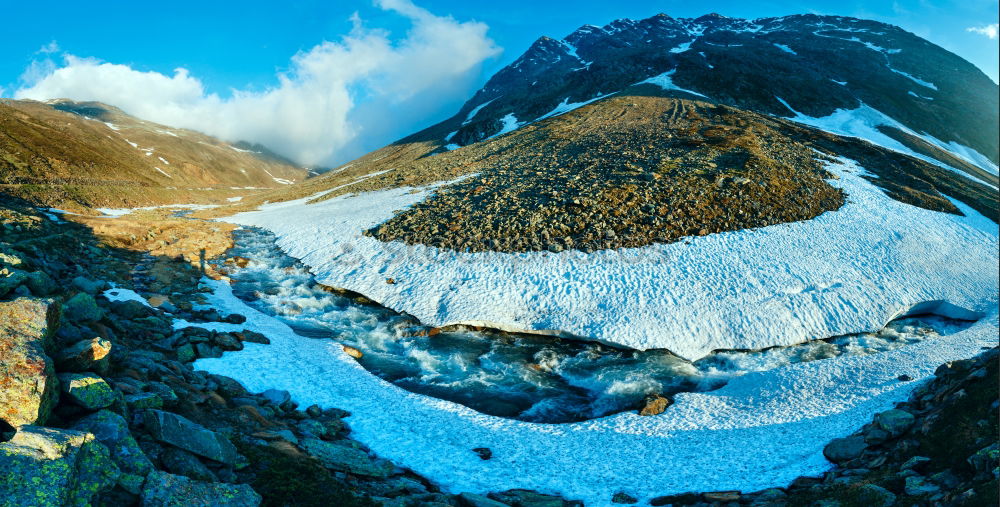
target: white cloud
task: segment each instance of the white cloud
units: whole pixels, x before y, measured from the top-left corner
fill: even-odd
[[[61,50],[57,42],[54,40],[43,46],[36,53],[45,54],[55,53]]]
[[[481,63],[501,51],[487,35],[487,25],[477,22],[460,22],[452,18],[436,16],[406,0],[376,0],[378,6],[408,18],[413,25],[403,38],[394,41],[386,30],[365,27],[358,16],[351,17],[355,27],[338,41],[325,41],[292,57],[289,72],[276,75],[279,84],[261,92],[234,90],[229,99],[206,91],[201,81],[180,67],[170,76],[155,72],[141,72],[128,66],[64,54],[64,65],[50,68],[43,63],[28,69],[23,77],[27,85],[15,91],[16,98],[94,100],[113,104],[140,118],[170,125],[199,130],[231,141],[242,140],[261,143],[304,164],[325,164],[344,160],[391,141],[415,127],[430,114],[470,92]]]
[[[980,27],[969,27],[965,31],[979,34],[985,36],[990,39],[996,39],[998,35],[998,30],[1000,30],[1000,24],[996,23]]]

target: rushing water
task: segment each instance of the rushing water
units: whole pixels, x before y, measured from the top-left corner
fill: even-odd
[[[300,335],[318,339],[331,339],[362,351],[359,363],[372,373],[410,391],[460,403],[484,413],[529,421],[554,423],[584,420],[640,407],[648,395],[717,389],[734,376],[790,364],[840,356],[877,353],[960,330],[969,324],[937,317],[897,319],[880,332],[850,335],[760,351],[721,351],[692,363],[663,350],[637,351],[548,337],[463,328],[451,329],[436,333],[413,318],[317,284],[305,266],[276,247],[273,235],[260,229],[241,229],[234,233],[236,246],[225,256],[251,259],[244,268],[216,261],[234,279],[234,293],[250,305],[285,322]]]

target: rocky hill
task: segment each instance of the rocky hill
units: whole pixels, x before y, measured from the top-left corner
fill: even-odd
[[[306,178],[307,172],[290,161],[272,154],[263,147],[228,143],[194,131],[170,128],[133,117],[114,107],[94,102],[75,103],[64,99],[46,102],[2,100],[0,104],[0,189],[42,204],[71,207],[75,205],[125,207],[164,203],[204,202],[247,193],[251,191],[288,185]]]

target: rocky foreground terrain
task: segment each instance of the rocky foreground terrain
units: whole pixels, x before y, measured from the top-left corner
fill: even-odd
[[[164,213],[121,219],[78,218],[79,222],[53,222],[22,201],[5,198],[0,207],[0,416],[0,494],[6,505],[346,505],[497,507],[571,506],[580,502],[525,490],[498,491],[488,495],[443,493],[433,484],[367,452],[364,443],[350,439],[350,414],[332,407],[298,407],[284,391],[249,393],[232,379],[193,370],[193,359],[238,352],[244,342],[267,343],[268,337],[251,332],[216,333],[196,327],[198,322],[243,322],[240,315],[224,315],[200,305],[201,258],[222,255],[229,243],[229,227],[182,219]],[[824,452],[835,468],[822,477],[802,477],[786,487],[757,492],[698,492],[654,498],[650,505],[987,505],[996,498],[998,473],[997,422],[997,348],[976,358],[940,366],[935,377],[895,409],[879,414],[852,436],[831,441]],[[139,292],[144,300],[110,300],[104,295],[110,283]],[[637,504],[627,493],[608,490],[608,503]],[[483,459],[491,459],[490,449],[468,449]],[[174,328],[176,317],[194,323],[194,327]],[[184,243],[172,236],[184,230]],[[207,266],[208,276],[222,276]]]

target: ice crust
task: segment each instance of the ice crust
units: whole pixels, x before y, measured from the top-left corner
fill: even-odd
[[[427,196],[428,191],[403,188],[341,196],[309,205],[308,199],[265,205],[258,211],[238,214],[225,219],[238,224],[263,227],[275,233],[279,247],[308,266],[322,283],[359,292],[389,308],[413,315],[428,325],[477,324],[506,330],[540,332],[589,339],[638,349],[665,348],[692,361],[718,349],[756,349],[878,329],[916,305],[929,301],[945,301],[972,314],[984,314],[997,304],[998,270],[997,225],[956,200],[965,217],[924,210],[891,199],[861,176],[863,169],[845,159],[828,167],[840,179],[830,182],[845,189],[848,202],[840,209],[806,221],[691,238],[679,242],[585,254],[574,250],[558,253],[463,253],[419,245],[380,242],[361,233]]]

